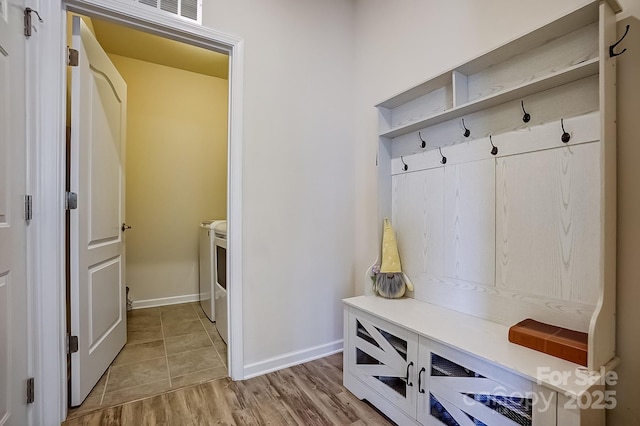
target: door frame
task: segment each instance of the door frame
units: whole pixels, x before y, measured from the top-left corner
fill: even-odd
[[[158,12],[151,8],[134,4],[110,0],[61,0],[39,2],[39,12],[44,21],[30,39],[32,45],[27,53],[34,64],[27,87],[33,87],[33,94],[28,99],[27,117],[31,131],[29,138],[33,154],[30,164],[29,175],[36,208],[30,240],[32,249],[28,259],[34,285],[31,317],[35,325],[33,340],[37,349],[35,367],[39,384],[36,388],[36,399],[39,403],[33,424],[58,424],[66,418],[68,399],[67,395],[65,269],[65,212],[64,207],[66,122],[66,11],[109,20],[161,36],[223,53],[229,54],[229,77],[227,207],[229,249],[228,254],[228,277],[233,284],[229,290],[229,373],[233,380],[244,380],[242,289],[242,199],[243,69],[244,43],[243,39]]]

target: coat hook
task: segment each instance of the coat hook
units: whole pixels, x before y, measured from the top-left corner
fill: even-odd
[[[527,113],[524,107],[524,103],[525,102],[521,101],[522,110],[524,114],[522,119],[524,123],[528,123],[530,121],[531,117],[529,113]]]
[[[609,47],[609,53],[610,57],[613,57],[618,56],[622,54],[627,50],[626,48],[619,52],[620,53],[616,53],[615,54],[614,49],[626,36],[629,30],[630,27],[627,23],[625,31],[622,37],[615,43]]]
[[[469,137],[471,133],[469,129],[466,128],[464,121],[464,119],[462,119],[462,125],[465,130],[464,134],[462,135],[465,137]]]
[[[565,143],[569,142],[571,135],[565,131],[563,122],[563,118],[561,118],[561,124],[563,133],[561,137],[562,142]]]
[[[440,163],[444,165],[445,163],[446,165],[447,159],[442,153],[441,148],[442,147],[438,147],[439,151],[440,154],[442,158],[441,159]]]
[[[423,140],[421,136],[421,132],[418,133],[418,134],[421,141],[420,147],[423,148],[427,147],[426,146],[426,141]]]
[[[498,154],[498,148],[493,144],[492,139],[492,135],[490,134],[489,136],[491,145],[492,147],[491,154],[495,156],[496,155]]]
[[[408,165],[404,162],[403,157],[402,155],[401,157],[400,156],[401,160],[401,161],[403,165],[403,170],[406,171],[408,170]]]

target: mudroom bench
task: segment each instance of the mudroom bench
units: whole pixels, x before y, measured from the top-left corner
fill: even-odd
[[[391,300],[369,295],[344,300],[344,385],[360,398],[366,399],[399,424],[482,426],[604,425],[606,409],[615,408],[616,322],[616,104],[616,14],[622,9],[616,0],[591,0],[549,23],[388,98],[376,105],[379,118],[377,168],[378,224],[389,218],[395,231],[403,271],[416,288],[404,298]],[[583,366],[509,342],[509,327],[531,320],[587,336],[586,348],[576,360],[586,357]],[[371,293],[372,266],[365,276],[364,293]]]
[[[509,327],[410,298],[386,299],[375,296],[360,296],[344,300],[344,385],[360,399],[366,399],[398,424],[447,425],[566,425],[605,424],[605,408],[616,402],[614,396],[608,394],[604,386],[615,361],[598,371],[589,372],[585,367],[508,342]]]

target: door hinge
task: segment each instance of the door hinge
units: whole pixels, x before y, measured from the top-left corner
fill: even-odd
[[[74,66],[72,67],[78,66],[79,60],[79,52],[78,50],[67,47],[67,60],[68,58],[67,65],[70,66]]]
[[[77,209],[78,205],[78,198],[77,193],[67,191],[65,195],[65,204],[66,210],[72,210]]]
[[[32,220],[33,216],[32,195],[25,195],[25,220],[26,222],[30,222]]]
[[[34,382],[34,378],[28,378],[27,381],[27,404],[29,404],[34,403],[35,399]]]
[[[42,19],[37,11],[29,7],[27,7],[24,11],[24,35],[29,38],[32,34],[32,25],[31,14],[32,12],[36,14],[38,18],[39,22],[43,23],[43,19]]]
[[[68,341],[68,353],[74,353],[78,352],[78,337],[76,336],[69,336]]]

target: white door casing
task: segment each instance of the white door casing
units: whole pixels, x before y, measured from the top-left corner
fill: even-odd
[[[33,235],[34,244],[45,250],[35,265],[34,286],[39,293],[40,304],[33,310],[34,320],[39,330],[34,340],[36,344],[34,354],[43,366],[40,383],[36,388],[36,394],[46,395],[37,406],[39,418],[58,424],[64,420],[68,403],[66,392],[66,330],[64,320],[65,304],[63,291],[64,287],[64,212],[61,193],[64,193],[65,157],[65,130],[66,70],[63,66],[63,49],[66,45],[66,10],[117,21],[148,32],[230,54],[229,100],[229,157],[228,200],[229,280],[234,283],[229,292],[230,318],[230,341],[229,348],[230,374],[234,380],[244,379],[242,280],[242,170],[244,41],[239,37],[156,13],[150,8],[135,7],[129,3],[106,0],[63,0],[39,3],[39,12],[46,24],[38,26],[38,35],[31,38],[30,43],[36,52],[37,64],[28,83],[41,88],[37,97],[37,103],[31,102],[27,109],[33,116],[32,126],[42,129],[34,143],[35,152],[39,153],[38,169],[33,168],[30,173],[35,184],[34,193],[39,194],[36,227],[43,225],[42,232]]]
[[[78,209],[71,211],[71,334],[78,337],[78,352],[71,355],[71,406],[80,405],[126,342],[126,324],[124,232],[120,229],[124,221],[124,187],[126,123],[126,84],[85,24],[77,17],[73,17],[72,46],[79,51],[79,65],[72,68],[71,95],[71,191],[78,193]]]
[[[25,39],[22,27],[24,6],[24,0],[0,0],[0,425],[29,425],[26,385],[29,370],[28,359],[28,344],[26,250],[26,223],[24,213],[24,197],[26,193],[26,126],[25,103],[26,88],[25,77]]]

